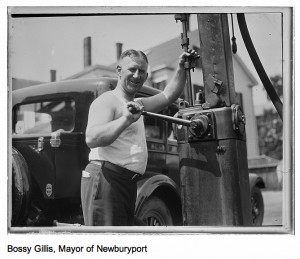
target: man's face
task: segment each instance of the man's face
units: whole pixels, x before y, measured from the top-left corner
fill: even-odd
[[[130,94],[134,94],[139,91],[142,86],[146,80],[148,75],[147,73],[148,65],[144,59],[137,57],[130,57],[126,56],[128,57],[123,58],[117,68],[117,72],[119,77],[119,79],[124,90]]]

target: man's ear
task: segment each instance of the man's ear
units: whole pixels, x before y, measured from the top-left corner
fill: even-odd
[[[122,69],[120,65],[117,65],[116,69],[117,75],[118,73],[119,77]]]

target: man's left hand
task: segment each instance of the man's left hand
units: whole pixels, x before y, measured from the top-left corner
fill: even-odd
[[[185,59],[189,59],[191,60],[200,58],[200,54],[199,56],[198,54],[195,50],[191,49],[189,49],[188,52],[183,52],[179,57],[179,67],[183,69],[184,69],[184,62],[187,60]]]

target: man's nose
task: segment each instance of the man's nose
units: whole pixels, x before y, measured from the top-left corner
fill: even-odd
[[[136,70],[133,75],[133,77],[138,78],[140,75],[139,70]]]

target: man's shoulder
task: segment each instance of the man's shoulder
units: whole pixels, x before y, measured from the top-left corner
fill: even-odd
[[[94,100],[97,102],[109,102],[117,100],[116,96],[110,91],[106,91],[108,92],[105,92],[99,96]]]
[[[99,96],[93,101],[92,105],[95,106],[101,106],[105,105],[107,107],[113,107],[117,105],[118,101],[118,99],[110,92],[112,91],[107,91]]]

